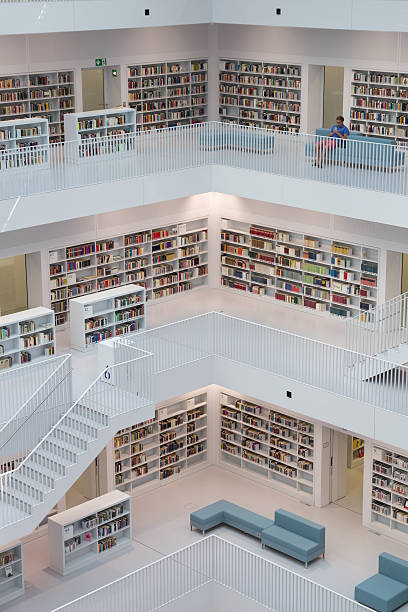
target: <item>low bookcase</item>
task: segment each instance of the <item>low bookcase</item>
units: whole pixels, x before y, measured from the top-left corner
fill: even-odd
[[[109,560],[115,552],[131,546],[132,540],[132,522],[130,497],[125,493],[115,490],[106,494],[48,518],[48,532],[50,567],[59,574],[65,575],[80,569],[86,566]]]
[[[23,555],[23,547],[21,542],[15,542],[0,550],[0,606],[24,594],[24,578]]]
[[[133,284],[103,291],[99,293],[81,297],[71,300],[71,346],[81,351],[85,351],[101,341],[137,332],[145,328],[145,287]]]

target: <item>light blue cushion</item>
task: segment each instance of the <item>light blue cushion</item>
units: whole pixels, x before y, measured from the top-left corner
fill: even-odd
[[[382,574],[400,582],[408,586],[408,562],[400,558],[395,556],[388,553],[383,553],[379,555],[379,572]]]
[[[224,523],[256,536],[260,537],[261,531],[272,525],[275,522],[271,519],[250,511],[242,507],[227,502],[227,505],[224,511]]]
[[[358,602],[370,607],[379,612],[392,612],[399,607],[408,601],[408,586],[382,574],[377,574],[364,581],[355,587],[355,598]]]
[[[305,562],[313,559],[322,554],[321,547],[319,543],[303,536],[283,528],[275,524],[262,532],[262,543],[294,557]]]
[[[210,528],[223,523],[224,517],[224,507],[227,502],[224,500],[220,500],[216,502],[200,509],[190,514],[190,525],[205,531]]]
[[[325,545],[325,528],[317,523],[311,521],[282,509],[280,509],[275,511],[275,524],[289,531],[291,531],[303,537],[318,543],[321,547]]]

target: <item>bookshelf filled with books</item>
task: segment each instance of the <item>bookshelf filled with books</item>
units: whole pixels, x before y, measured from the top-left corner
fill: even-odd
[[[373,529],[390,536],[408,542],[408,454],[371,443],[367,457],[367,473],[370,480],[367,484],[369,488],[366,498],[365,521]]]
[[[125,493],[115,490],[55,515],[48,517],[48,533],[50,568],[62,575],[66,575],[90,565],[108,561],[118,551],[131,547],[132,543],[132,525],[131,504],[129,496]]]
[[[66,324],[69,320],[69,306],[71,298],[133,283],[143,286],[146,290],[146,299],[154,300],[191,290],[207,284],[208,268],[208,219],[204,218],[155,228],[136,229],[123,235],[108,237],[50,250],[48,256],[50,304],[55,313],[57,327]]]
[[[15,542],[0,550],[0,605],[3,605],[23,595],[24,593],[24,574],[23,547],[21,542]]]
[[[64,115],[75,111],[74,72],[71,70],[38,73],[34,73],[0,76],[0,121],[6,120],[28,118],[36,119],[42,117],[46,118],[49,124],[50,142],[61,142],[64,138]],[[0,122],[0,129],[3,127]]]
[[[265,480],[275,487],[309,501],[314,501],[315,486],[314,481],[314,467],[316,459],[315,424],[295,417],[276,409],[268,408],[259,403],[250,402],[239,397],[221,392],[220,397],[220,439],[219,454],[221,464],[244,471],[245,473]]]
[[[376,305],[377,301],[379,262],[379,254],[377,249],[333,239],[291,231],[287,229],[269,227],[227,219],[221,219],[221,286],[227,288],[272,298],[281,302],[304,307],[316,311],[346,317],[368,310]]]
[[[136,130],[136,113],[134,109],[121,107],[109,109],[67,114],[64,119],[66,140],[78,142],[78,155],[80,159],[86,159],[101,155],[112,154],[120,151],[124,152],[132,150],[133,143],[130,137]]]
[[[208,92],[208,59],[189,60],[191,59],[169,62],[160,62],[128,66],[128,103],[136,112],[137,128],[145,130],[200,123],[208,120],[207,98]]]
[[[107,463],[112,466],[111,485],[128,493],[143,492],[146,488],[155,487],[166,484],[174,479],[182,476],[207,462],[208,458],[207,437],[207,393],[198,394],[156,409],[155,418],[118,431],[112,442],[112,460]]]
[[[46,166],[49,162],[49,125],[47,120],[40,117],[35,118],[17,119],[9,121],[4,121],[0,123],[0,170],[6,170],[14,168],[25,168],[33,166]]]
[[[99,342],[143,330],[146,326],[145,315],[145,288],[134,284],[98,292],[94,294],[72,299],[70,304],[71,314],[71,323],[70,327],[71,339],[71,347],[81,351],[85,351],[93,347]]]
[[[300,65],[270,62],[259,60],[221,59],[219,63],[219,113],[221,121],[243,125],[258,127],[262,127],[266,129],[296,133],[300,131],[301,121],[302,69]]]
[[[350,109],[350,130],[369,136],[377,136],[395,139],[408,147],[408,72],[352,69],[351,74]]]
[[[348,436],[347,461],[347,468],[353,468],[364,463],[365,444],[364,439],[358,437],[352,436]]]
[[[27,310],[0,317],[0,371],[6,369],[46,359],[55,354],[55,327],[53,310],[42,307]]]

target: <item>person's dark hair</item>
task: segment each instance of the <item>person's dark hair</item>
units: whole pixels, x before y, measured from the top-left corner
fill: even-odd
[[[338,120],[342,120],[340,121],[344,122],[344,117],[340,115],[336,117],[336,121]]]

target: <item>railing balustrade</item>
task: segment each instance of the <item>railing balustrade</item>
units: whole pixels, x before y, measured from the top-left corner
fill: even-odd
[[[151,612],[183,598],[201,588],[209,588],[219,585],[247,599],[247,608],[251,611],[251,601],[268,609],[280,612],[366,612],[368,608],[348,598],[281,566],[221,538],[211,535],[84,596],[54,610],[53,612],[109,612],[119,605],[123,609],[141,612]],[[218,610],[217,601],[217,593],[214,588],[213,594],[214,608]],[[198,612],[207,608],[203,606]]]
[[[159,174],[212,165],[218,165],[295,178],[402,195],[408,195],[408,151],[396,145],[348,139],[344,146],[339,145],[331,149],[322,160],[322,167],[316,165],[317,154],[326,143],[327,138],[308,134],[273,131],[252,127],[215,122],[205,123],[73,141],[4,152],[0,156],[0,199],[7,199]]]

